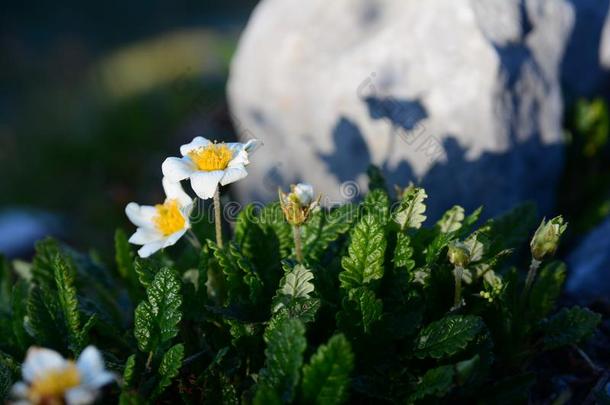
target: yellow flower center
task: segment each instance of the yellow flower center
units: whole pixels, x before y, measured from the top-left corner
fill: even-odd
[[[180,210],[179,205],[177,200],[168,200],[163,204],[159,204],[155,206],[157,214],[153,219],[154,223],[157,228],[164,236],[168,236],[184,228],[186,221]]]
[[[224,144],[210,144],[208,145],[189,152],[188,155],[198,168],[199,170],[206,171],[222,170],[226,169],[233,156],[231,150]]]
[[[32,382],[28,394],[28,398],[32,404],[62,404],[64,393],[80,384],[80,375],[78,370],[73,362],[69,362],[65,368],[49,370],[40,377]]]

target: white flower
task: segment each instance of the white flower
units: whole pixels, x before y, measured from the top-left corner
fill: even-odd
[[[127,205],[125,211],[131,222],[138,227],[136,231],[129,239],[130,243],[144,246],[138,250],[139,257],[146,258],[161,249],[174,245],[191,227],[189,217],[193,207],[193,200],[184,191],[179,183],[174,183],[165,177],[162,182],[167,197],[164,203],[154,206],[141,206],[132,202]]]
[[[163,175],[175,183],[190,178],[192,188],[200,199],[209,199],[213,196],[219,183],[224,186],[246,177],[248,173],[245,168],[249,163],[248,154],[251,153],[261,145],[261,140],[251,140],[246,143],[213,143],[200,136],[194,138],[192,142],[181,146],[180,151],[183,158],[169,157],[162,163]]]
[[[12,387],[11,394],[17,404],[60,404],[64,402],[68,405],[81,405],[93,403],[101,387],[115,380],[115,375],[106,370],[100,353],[94,346],[88,346],[81,354],[76,362],[65,359],[58,353],[50,349],[35,347],[29,349],[22,367],[22,375],[23,381],[18,382]]]
[[[302,207],[303,206],[309,206],[312,201],[313,201],[314,197],[314,193],[313,186],[309,184],[303,183],[299,183],[294,187],[293,191],[296,195]]]

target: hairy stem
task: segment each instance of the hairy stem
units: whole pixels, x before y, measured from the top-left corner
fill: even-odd
[[[193,229],[189,229],[186,234],[187,238],[189,241],[197,251],[199,251],[203,248],[199,240],[195,234],[192,230]]]
[[[293,227],[293,235],[295,247],[296,259],[300,264],[303,260],[302,248],[301,233],[301,227],[296,225],[294,226]]]
[[[455,280],[455,285],[454,304],[454,308],[458,308],[461,304],[461,297],[462,277],[464,269],[460,266],[456,266],[454,270]]]
[[[583,359],[594,372],[598,373],[602,371],[603,369],[596,365],[591,359],[581,348],[574,344],[572,346],[575,350]]]
[[[218,185],[215,192],[213,199],[214,203],[215,221],[216,238],[216,242],[219,248],[223,248],[222,231],[221,213],[220,192],[220,186]]]
[[[541,262],[533,258],[532,259],[526,280],[525,287],[523,293],[523,297],[526,298],[529,293],[530,290],[534,280],[536,276],[537,271],[540,266]]]

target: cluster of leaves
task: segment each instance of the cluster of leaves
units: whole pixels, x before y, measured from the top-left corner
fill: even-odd
[[[307,403],[330,404],[346,402],[413,403],[452,399],[466,403],[517,402],[525,399],[536,377],[527,367],[542,352],[578,344],[593,334],[601,317],[581,307],[554,310],[565,276],[565,266],[559,262],[544,263],[528,294],[523,294],[526,269],[515,268],[520,247],[526,246],[537,220],[531,206],[522,206],[501,217],[479,224],[480,209],[468,215],[456,205],[431,226],[424,228],[426,191],[410,185],[394,202],[377,176],[363,202],[315,212],[302,229],[303,263],[295,262],[291,229],[283,219],[277,202],[258,210],[250,205],[240,213],[231,239],[222,249],[208,238],[199,252],[184,243],[146,260],[135,258],[124,232],[116,232],[116,266],[104,266],[95,255],[81,255],[51,240],[39,243],[33,263],[3,264],[0,282],[0,386],[3,396],[19,375],[19,363],[30,345],[46,346],[75,357],[89,343],[101,349],[109,367],[122,375],[120,383],[107,388],[106,399],[132,404],[181,400],[185,403]],[[469,248],[470,264],[463,270],[463,305],[453,306],[454,269],[447,259],[448,245],[460,240]],[[202,240],[211,233],[204,223],[195,230]]]

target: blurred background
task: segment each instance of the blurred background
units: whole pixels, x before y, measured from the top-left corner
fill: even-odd
[[[319,184],[323,193],[353,179],[365,188],[364,172],[370,163],[379,166],[392,183],[418,182],[428,187],[434,216],[457,202],[472,210],[480,202],[489,206],[488,215],[495,215],[519,202],[532,199],[540,205],[540,215],[564,214],[571,226],[562,254],[589,272],[591,253],[606,250],[593,267],[610,270],[610,193],[610,117],[608,112],[610,41],[608,0],[539,1],[519,0],[401,2],[390,0],[338,1],[329,7],[318,1],[300,5],[296,1],[263,0],[258,8],[255,0],[144,1],[89,3],[66,0],[52,3],[4,1],[0,6],[0,251],[10,258],[28,258],[35,240],[50,233],[85,251],[93,247],[110,255],[114,228],[130,229],[123,208],[130,200],[148,204],[162,200],[160,165],[164,158],[177,153],[178,146],[199,134],[226,141],[255,135],[264,139],[268,152],[261,152],[261,161],[274,154],[301,161],[289,167],[281,159],[255,168],[250,188],[260,188],[261,178],[267,191],[238,190],[238,199],[269,198],[269,193],[294,181],[305,180]],[[383,155],[405,145],[423,127],[438,145],[438,159],[417,163],[430,149],[414,146],[399,157]]]
[[[41,2],[1,2],[0,12],[0,250],[11,256],[29,255],[32,239],[47,233],[57,234],[78,248],[85,249],[95,246],[103,250],[111,246],[113,229],[120,225],[126,226],[123,208],[130,200],[149,204],[162,200],[160,163],[183,142],[196,135],[207,133],[219,138],[233,136],[226,109],[225,86],[230,58],[235,49],[239,34],[256,2],[247,0],[217,1],[149,1],[84,3],[79,1]]]

